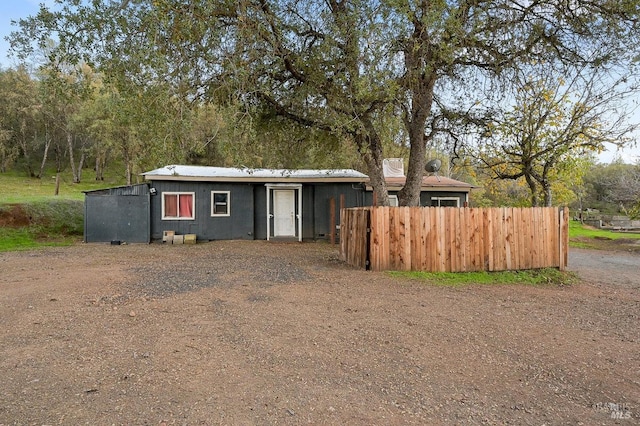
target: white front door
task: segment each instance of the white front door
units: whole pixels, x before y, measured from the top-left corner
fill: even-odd
[[[283,236],[290,237],[296,235],[295,198],[295,190],[277,190],[273,189],[274,227],[274,237]]]

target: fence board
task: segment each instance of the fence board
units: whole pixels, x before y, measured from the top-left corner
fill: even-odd
[[[547,211],[547,222],[546,226],[547,234],[547,241],[553,241],[555,236],[554,227],[555,220],[555,216],[556,212],[552,211]],[[553,245],[547,249],[547,257],[546,264],[554,264],[556,258],[555,249],[555,245]]]
[[[354,266],[376,270],[471,271],[492,271],[551,267],[566,268],[568,254],[568,209],[548,208],[444,208],[432,207],[420,208],[398,207],[363,207],[340,210],[340,240],[341,258]]]

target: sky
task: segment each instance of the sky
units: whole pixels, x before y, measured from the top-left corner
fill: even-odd
[[[54,4],[54,0],[0,0],[0,66],[3,68],[8,68],[15,65],[15,60],[10,59],[7,55],[9,47],[9,43],[4,38],[17,28],[11,25],[11,21],[30,16],[36,14],[39,9],[39,4],[43,3],[50,6]],[[607,151],[599,155],[598,158],[601,163],[609,163],[618,157],[628,163],[635,163],[640,161],[640,135],[637,135],[638,146],[619,151],[613,145],[609,145]],[[635,115],[635,120],[640,121],[640,110]]]

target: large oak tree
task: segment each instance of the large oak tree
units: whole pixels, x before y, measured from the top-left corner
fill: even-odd
[[[520,1],[503,0],[415,1],[385,0],[245,0],[237,1],[137,0],[95,0],[90,3],[72,0],[53,12],[43,7],[37,16],[21,21],[21,31],[13,36],[14,47],[25,54],[33,39],[45,44],[52,35],[60,42],[57,50],[51,52],[52,57],[63,55],[66,61],[88,61],[115,83],[133,80],[139,85],[164,84],[173,96],[215,103],[230,97],[260,108],[266,108],[305,127],[351,138],[358,148],[379,200],[386,202],[386,189],[382,175],[383,143],[380,126],[383,115],[394,114],[403,118],[410,153],[405,188],[398,194],[401,205],[417,205],[427,145],[439,133],[456,131],[451,127],[460,122],[482,124],[488,109],[482,99],[492,95],[477,89],[483,87],[496,88],[495,83],[525,62],[557,60],[574,63],[591,63],[598,67],[629,60],[628,46],[639,46],[638,9],[635,2],[623,0],[568,1],[548,0]]]

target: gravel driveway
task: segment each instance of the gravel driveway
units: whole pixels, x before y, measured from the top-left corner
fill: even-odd
[[[638,424],[640,420],[640,303],[635,258],[580,250],[570,252],[570,267],[585,279],[573,286],[488,286],[442,287],[351,268],[339,261],[337,249],[327,244],[275,244],[262,241],[224,241],[187,246],[145,245],[80,245],[0,255],[0,425],[64,424],[165,425],[262,425],[285,424],[362,425],[581,425]]]
[[[606,251],[582,249],[571,249],[569,252],[569,262],[568,269],[575,271],[584,279],[595,285],[608,285],[619,286],[636,290],[640,290],[640,257],[636,254],[630,254],[620,251]]]

